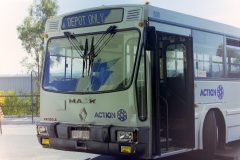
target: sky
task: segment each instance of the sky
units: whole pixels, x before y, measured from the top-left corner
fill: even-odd
[[[18,25],[22,24],[23,20],[28,14],[28,10],[30,6],[33,2],[33,0],[0,0],[0,36],[1,34],[0,43],[0,75],[17,75],[26,74],[26,69],[22,66],[20,62],[27,56],[26,52],[21,45],[21,41],[18,39],[18,35],[16,29]],[[195,16],[212,20],[235,26],[240,27],[240,1],[238,0],[172,0],[149,0],[150,4],[156,6],[167,9],[188,14]],[[82,9],[104,5],[125,4],[144,4],[146,0],[79,0],[58,0],[59,8],[58,14],[61,14]]]

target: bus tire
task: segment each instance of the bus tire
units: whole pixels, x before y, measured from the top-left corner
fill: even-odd
[[[213,159],[215,151],[216,151],[218,138],[217,131],[217,124],[215,114],[212,110],[208,112],[205,118],[203,128],[203,152],[202,157],[203,155],[204,160],[209,160]]]

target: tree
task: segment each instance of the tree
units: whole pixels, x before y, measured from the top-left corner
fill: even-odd
[[[15,115],[19,116],[30,115],[31,113],[31,101],[30,97],[19,97],[17,96],[15,91],[0,91],[1,99],[0,98],[1,102],[0,105],[2,108],[4,115]],[[37,112],[36,114],[38,114]]]
[[[35,0],[29,10],[29,15],[24,19],[23,24],[17,27],[18,34],[18,38],[22,41],[22,45],[28,53],[28,57],[26,57],[22,60],[22,64],[26,67],[28,72],[32,70],[37,70],[37,85],[39,90],[39,88],[41,71],[43,60],[43,46],[44,34],[45,26],[47,19],[57,14],[58,7],[57,2],[56,0]]]
[[[47,19],[57,14],[58,7],[57,2],[56,0],[34,0],[33,4],[32,5],[29,10],[29,15],[26,17],[21,25],[17,27],[18,37],[22,42],[22,46],[24,47],[28,54],[29,55],[22,60],[22,64],[26,67],[28,72],[32,71],[33,70],[37,71],[36,79],[36,83],[37,89],[35,94],[39,94],[40,86],[40,76],[42,72],[43,56],[43,48],[44,34],[45,26]],[[35,103],[36,111],[38,111],[40,104],[38,97],[37,96]]]

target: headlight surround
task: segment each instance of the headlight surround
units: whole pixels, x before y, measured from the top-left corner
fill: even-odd
[[[135,133],[134,132],[124,131],[117,131],[117,141],[119,142],[128,143],[132,143],[136,141],[135,138]]]
[[[47,127],[43,126],[37,126],[37,131],[38,135],[41,135],[48,136],[48,132]]]

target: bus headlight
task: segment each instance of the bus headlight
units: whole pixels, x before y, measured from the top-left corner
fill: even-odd
[[[37,131],[38,135],[41,135],[48,136],[48,134],[47,127],[43,126],[37,126]]]
[[[130,131],[117,131],[117,141],[120,142],[129,143],[133,143],[138,142],[138,131],[136,130],[132,132]]]

